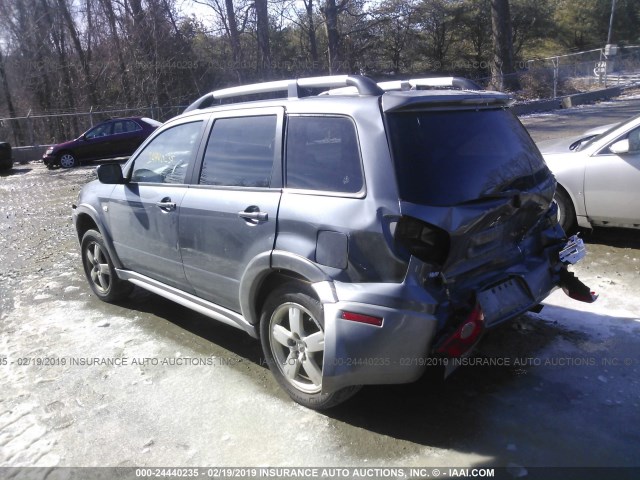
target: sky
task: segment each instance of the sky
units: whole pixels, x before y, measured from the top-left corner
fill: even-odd
[[[213,20],[213,12],[212,8],[205,5],[200,4],[193,0],[178,0],[176,3],[178,9],[181,13],[189,16],[194,15],[199,19],[205,22],[210,19]]]

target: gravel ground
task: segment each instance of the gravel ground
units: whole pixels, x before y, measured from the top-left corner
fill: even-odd
[[[0,462],[0,466],[447,466],[508,466],[516,476],[535,466],[639,466],[640,372],[640,239],[637,232],[619,230],[584,233],[590,254],[574,271],[602,295],[594,305],[578,304],[556,291],[540,314],[528,314],[488,334],[476,364],[463,367],[444,383],[425,378],[412,385],[366,387],[351,401],[327,413],[312,412],[291,402],[272,378],[262,358],[259,344],[239,331],[214,322],[146,292],[137,291],[121,305],[105,305],[92,296],[81,271],[79,250],[71,222],[71,208],[82,185],[95,177],[94,167],[49,171],[41,164],[32,162],[0,176]],[[640,108],[640,100],[631,99],[523,119],[536,139],[552,138],[624,118]]]

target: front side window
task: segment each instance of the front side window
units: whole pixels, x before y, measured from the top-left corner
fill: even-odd
[[[214,123],[206,149],[199,183],[203,185],[252,187],[269,187],[274,159],[274,150],[276,134],[277,115],[266,115],[217,119]]]
[[[163,131],[152,140],[136,158],[131,175],[131,182],[142,182],[179,184],[184,183],[188,168],[195,158],[199,143],[203,121],[198,121],[179,125]]]
[[[629,153],[636,153],[640,152],[640,127],[631,131],[628,136],[629,144]]]
[[[345,193],[357,193],[363,189],[363,177],[356,131],[352,120],[345,117],[313,116],[290,116],[288,120],[286,154],[286,186],[290,188]]]
[[[624,136],[618,138],[606,147],[602,153],[609,154],[613,154],[610,148],[614,144],[622,140],[628,140],[629,146],[628,154],[636,154],[640,152],[640,127],[639,127],[632,130]]]
[[[110,135],[112,131],[112,123],[104,123],[106,124],[99,125],[93,129],[86,133],[85,138],[90,139],[97,138],[105,136]]]

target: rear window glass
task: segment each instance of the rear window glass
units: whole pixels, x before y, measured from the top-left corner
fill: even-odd
[[[207,146],[199,183],[205,185],[253,187],[269,187],[274,159],[274,149],[277,119],[275,115],[263,116],[216,119]]]
[[[387,123],[397,174],[401,199],[412,203],[442,206],[453,205],[477,199],[481,197],[512,189],[525,190],[532,187],[548,177],[549,172],[537,148],[520,122],[511,112],[502,110],[482,110],[476,111],[418,112],[387,114]]]
[[[345,193],[357,193],[363,189],[363,178],[356,132],[353,121],[347,117],[314,116],[290,116],[288,120],[286,159],[286,187],[292,188]]]

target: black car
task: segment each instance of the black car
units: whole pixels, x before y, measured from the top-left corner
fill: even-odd
[[[48,168],[59,166],[66,168],[77,166],[80,162],[108,158],[127,156],[131,155],[142,143],[161,123],[149,118],[137,117],[127,117],[108,120],[92,128],[74,140],[55,145],[47,149],[43,157],[43,161]]]
[[[7,142],[0,142],[0,170],[7,170],[11,169],[13,165],[12,154],[12,149],[11,145]]]

